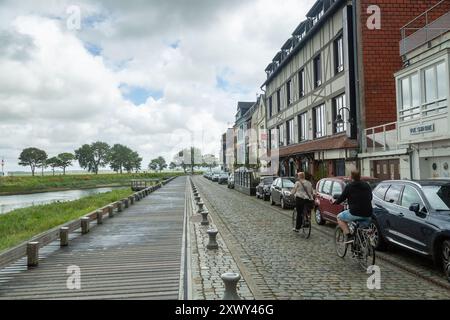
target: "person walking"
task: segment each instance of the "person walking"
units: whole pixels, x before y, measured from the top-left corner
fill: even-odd
[[[297,214],[296,225],[293,231],[298,232],[301,227],[302,227],[303,223],[304,211],[312,208],[314,201],[314,193],[312,185],[309,181],[305,179],[305,172],[298,172],[298,180],[295,184],[293,189],[291,190],[291,194],[295,196],[296,208]]]

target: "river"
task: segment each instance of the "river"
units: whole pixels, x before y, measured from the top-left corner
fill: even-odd
[[[69,201],[78,199],[83,197],[88,196],[95,194],[108,192],[121,187],[106,187],[102,188],[84,189],[78,190],[56,191],[52,192],[36,193],[31,194],[15,195],[0,196],[0,215],[11,211],[15,209],[27,207],[35,205],[39,205],[51,203],[58,201]]]

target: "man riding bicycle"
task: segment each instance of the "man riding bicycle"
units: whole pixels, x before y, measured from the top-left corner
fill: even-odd
[[[298,172],[298,180],[295,184],[293,189],[291,190],[291,194],[295,196],[296,202],[297,217],[296,222],[296,227],[292,230],[298,233],[303,224],[304,209],[310,210],[311,203],[313,203],[314,199],[314,191],[311,182],[305,179],[305,172]]]
[[[339,204],[347,200],[349,209],[342,212],[337,216],[338,224],[346,237],[346,242],[350,242],[353,241],[348,225],[349,222],[356,221],[369,222],[372,215],[372,188],[365,182],[361,181],[360,171],[353,170],[351,173],[352,182],[348,183],[339,197],[334,203]]]

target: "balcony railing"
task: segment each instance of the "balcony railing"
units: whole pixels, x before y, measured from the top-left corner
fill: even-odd
[[[390,151],[399,149],[397,134],[397,122],[391,122],[383,125],[365,129],[365,144],[363,152],[367,153],[371,153],[385,151]]]
[[[432,7],[417,17],[401,28],[400,55],[404,55],[450,30],[450,0],[442,0]]]

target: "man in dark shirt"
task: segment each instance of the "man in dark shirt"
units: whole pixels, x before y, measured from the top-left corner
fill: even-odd
[[[337,217],[338,224],[341,228],[348,239],[350,240],[348,222],[355,221],[370,221],[372,213],[372,190],[368,183],[361,181],[359,171],[352,171],[351,173],[352,181],[346,185],[342,194],[334,203],[339,204],[347,200],[348,200],[349,209],[340,213]]]

